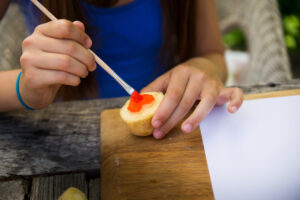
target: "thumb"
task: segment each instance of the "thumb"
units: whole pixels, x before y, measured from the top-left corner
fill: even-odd
[[[85,32],[85,28],[84,24],[80,21],[75,21],[72,23],[83,31]]]
[[[166,73],[156,79],[151,83],[141,90],[142,94],[144,92],[151,92],[158,91],[165,92],[166,89],[168,85],[169,77],[169,73]]]

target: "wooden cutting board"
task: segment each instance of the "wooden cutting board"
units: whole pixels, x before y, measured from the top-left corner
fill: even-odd
[[[172,200],[184,200],[213,199],[213,194],[207,166],[205,154],[199,128],[190,134],[182,133],[179,125],[175,128],[162,140],[155,140],[152,136],[146,137],[139,137],[131,135],[119,114],[119,109],[113,109],[102,112],[101,117],[101,192],[102,200],[161,200],[165,199]],[[293,95],[300,94],[300,90],[290,90],[286,91],[246,95],[244,99],[251,99]]]

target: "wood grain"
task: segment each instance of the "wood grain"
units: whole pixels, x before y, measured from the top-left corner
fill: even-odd
[[[100,200],[100,179],[98,178],[94,178],[96,179],[90,179],[89,182],[89,195],[88,199],[91,200]]]
[[[3,200],[24,200],[27,192],[26,189],[27,191],[26,183],[22,180],[9,180],[11,181],[0,182],[0,199]]]
[[[86,178],[84,173],[71,173],[73,174],[68,174],[51,176],[41,177],[37,177],[33,178],[32,182],[31,195],[30,200],[57,200],[60,195],[67,189],[72,186],[77,188],[79,189],[87,195],[88,190],[87,189],[87,185]]]
[[[155,199],[213,199],[213,195],[208,170],[202,141],[199,129],[190,134],[183,134],[178,126],[162,140],[156,140],[151,137],[139,137],[131,135],[126,126],[121,119],[119,113],[119,109],[112,109],[102,112],[101,117],[101,183],[102,200],[115,199],[131,199],[135,200],[142,199],[150,200]],[[300,89],[254,94],[249,94],[244,96],[245,100],[296,95],[300,95]]]
[[[146,200],[155,199],[172,199],[176,200],[183,199],[213,199],[213,195],[206,162],[203,146],[199,129],[189,134],[183,134],[178,126],[170,132],[167,137],[162,140],[156,140],[152,137],[139,137],[131,135],[122,121],[119,114],[119,109],[111,109],[103,112],[101,116],[101,164],[102,168],[101,172],[102,200],[117,199],[124,199],[137,200],[142,199]]]
[[[0,177],[6,177],[23,175],[27,176],[62,172],[99,170],[100,164],[99,131],[100,133],[99,115],[103,110],[113,108],[118,108],[122,106],[127,98],[114,98],[112,99],[104,99],[55,103],[45,109],[32,112],[25,111],[0,113],[0,155],[1,159],[0,172]],[[296,79],[285,83],[275,83],[247,86],[242,86],[244,93],[260,93],[280,90],[295,89],[300,89],[300,79]]]
[[[296,89],[292,90],[289,90],[277,91],[261,93],[254,94],[250,94],[244,95],[244,99],[247,100],[259,99],[264,98],[271,98],[276,97],[289,96],[300,95],[300,89]]]
[[[58,103],[54,103],[44,110],[11,112],[7,113],[0,113],[0,155],[1,159],[0,172],[0,177],[19,176],[24,176],[37,175],[62,172],[99,170],[100,166],[100,158],[99,135],[100,127],[99,120],[101,111],[105,109],[114,108],[118,107],[125,102],[125,98],[114,98],[116,99],[104,100],[77,101]]]

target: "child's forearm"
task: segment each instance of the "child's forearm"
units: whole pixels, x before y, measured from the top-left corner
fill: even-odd
[[[20,71],[20,69],[16,70],[2,71],[0,73],[0,112],[4,112],[9,111],[21,109],[23,108],[19,101],[17,97],[16,88],[16,83],[17,77]]]

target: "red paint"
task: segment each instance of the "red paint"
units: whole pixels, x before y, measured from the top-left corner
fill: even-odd
[[[138,103],[139,102],[143,99],[142,95],[140,95],[135,89],[134,91],[131,95],[131,99],[132,99]]]
[[[127,109],[132,112],[138,112],[142,109],[143,105],[149,104],[153,102],[154,101],[154,97],[152,95],[148,94],[144,94],[140,95],[141,94],[137,93],[139,96],[139,98],[138,99],[132,95],[131,96],[131,97],[128,108]]]

